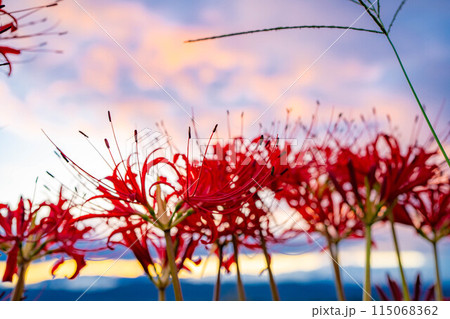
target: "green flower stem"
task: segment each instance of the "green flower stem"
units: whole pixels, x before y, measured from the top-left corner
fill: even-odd
[[[364,290],[363,295],[363,301],[370,301],[372,300],[371,293],[371,244],[372,246],[371,229],[372,225],[366,225],[365,229],[366,251],[365,272]]]
[[[264,236],[260,233],[261,242],[261,246],[263,251],[266,262],[270,285],[272,296],[273,301],[279,301],[280,299],[278,290],[273,274],[271,267],[271,261],[267,248],[266,242]]]
[[[437,243],[436,241],[432,241],[434,257],[435,266],[436,276],[436,282],[435,286],[436,298],[437,301],[442,301],[443,299],[442,283],[440,278],[440,274],[438,256],[437,247]]]
[[[237,284],[239,300],[241,301],[245,301],[246,300],[244,287],[243,284],[240,272],[240,269],[238,259],[238,247],[237,240],[235,235],[233,235],[232,241],[234,253],[236,267],[237,275]]]
[[[164,231],[166,244],[166,252],[171,274],[175,298],[176,301],[181,301],[183,300],[181,288],[178,276],[178,271],[175,260],[174,251],[174,247],[172,239],[170,235],[170,229]]]
[[[338,245],[337,243],[333,243],[329,235],[327,233],[328,246],[335,277],[336,290],[338,298],[341,301],[345,301],[345,295],[342,281],[340,267],[339,268],[338,251]]]
[[[223,260],[223,245],[218,244],[219,263],[217,273],[217,275],[214,292],[213,300],[215,301],[219,301],[220,299],[221,279],[221,271]]]
[[[158,288],[158,300],[161,301],[166,301],[166,296],[165,289],[167,288]]]
[[[407,283],[401,258],[399,246],[397,238],[395,229],[395,225],[393,216],[393,212],[392,211],[388,213],[388,215],[390,222],[391,229],[393,240],[394,245],[397,258],[402,282],[402,288],[404,301],[410,301],[410,297]]]
[[[25,286],[26,274],[29,266],[29,262],[24,262],[19,266],[18,275],[18,280],[14,289],[11,297],[11,301],[21,301],[23,297]]]

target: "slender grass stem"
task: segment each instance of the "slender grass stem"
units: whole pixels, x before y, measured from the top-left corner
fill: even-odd
[[[416,101],[422,113],[431,132],[433,136],[449,167],[450,167],[450,160],[435,131],[417,94],[411,82],[404,66],[395,46],[391,40],[389,35],[386,32],[385,35],[389,43],[392,48],[401,68],[405,78]]]
[[[372,300],[371,293],[371,247],[372,243],[371,232],[371,225],[366,225],[365,233],[366,249],[365,273],[364,289],[363,296],[363,301],[370,301]]]
[[[22,300],[25,288],[26,275],[29,265],[28,261],[23,263],[23,264],[19,266],[18,276],[18,280],[11,296],[11,301],[20,301]]]
[[[166,301],[166,292],[165,294],[166,288],[158,288],[158,300],[161,301]]]
[[[164,231],[166,244],[166,251],[170,269],[175,298],[176,301],[182,301],[183,299],[180,282],[179,281],[178,274],[178,270],[176,265],[174,251],[174,247],[172,239],[170,235],[170,229]]]
[[[336,292],[339,300],[341,301],[345,301],[345,294],[342,281],[341,272],[339,267],[338,244],[334,244],[331,240],[330,236],[328,235],[327,237],[329,250],[330,254],[335,277]]]
[[[219,263],[217,273],[216,281],[215,285],[213,301],[218,301],[220,300],[221,280],[221,271],[223,260],[223,245],[219,244],[218,247],[218,253]]]
[[[272,296],[273,301],[280,301],[279,293],[278,290],[273,274],[271,266],[271,261],[267,248],[266,242],[264,237],[260,232],[261,244],[261,245],[265,259],[266,262],[270,285]]]
[[[301,25],[299,26],[289,26],[277,27],[261,29],[244,31],[219,35],[201,38],[189,40],[186,40],[185,43],[199,42],[202,41],[211,40],[230,37],[250,34],[274,31],[296,29],[340,29],[366,32],[379,34],[383,34],[383,32],[376,30],[344,26],[326,25]]]
[[[443,295],[442,284],[440,276],[439,264],[437,246],[437,242],[432,240],[434,259],[435,264],[436,280],[435,289],[436,295],[435,297],[437,301],[442,301],[443,299]]]
[[[237,274],[237,280],[238,296],[240,301],[244,301],[246,300],[244,287],[243,284],[240,272],[240,270],[238,258],[238,247],[237,240],[235,235],[233,235],[232,240],[235,261]]]
[[[388,213],[390,223],[392,236],[396,254],[398,262],[402,283],[402,289],[403,293],[404,301],[410,301],[410,296],[408,287],[401,258],[399,246],[396,233],[394,220],[393,216],[393,212],[392,211]]]

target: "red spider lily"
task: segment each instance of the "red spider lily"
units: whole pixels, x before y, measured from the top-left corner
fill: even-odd
[[[325,180],[325,182],[321,181],[326,176],[322,176],[317,179],[310,179],[309,183],[305,185],[294,185],[294,187],[288,187],[288,190],[284,193],[284,197],[289,205],[298,212],[306,223],[306,231],[320,233],[326,238],[330,239],[332,243],[338,243],[343,239],[350,237],[354,237],[359,238],[363,237],[363,224],[356,218],[355,214],[349,207],[334,191],[330,181]]]
[[[297,212],[302,221],[299,223],[305,223],[306,228],[298,229],[297,221],[286,231],[285,236],[295,236],[304,232],[321,234],[327,241],[330,254],[334,268],[336,280],[336,286],[340,301],[344,299],[344,295],[339,266],[337,262],[338,258],[338,245],[341,240],[350,237],[363,237],[363,225],[354,213],[335,191],[331,182],[327,176],[327,162],[331,163],[332,157],[336,152],[336,146],[332,148],[332,142],[325,138],[323,142],[318,144],[312,143],[303,146],[301,150],[294,152],[290,144],[286,144],[283,151],[286,167],[285,169],[275,174],[271,188],[275,193],[276,198],[284,201]],[[310,135],[311,127],[306,136]],[[307,153],[310,159],[306,158]]]
[[[242,138],[236,138],[230,143],[222,146],[218,143],[212,146],[213,152],[210,158],[204,157],[202,161],[189,163],[186,156],[176,155],[174,162],[182,161],[185,169],[185,174],[178,173],[179,183],[182,187],[179,193],[188,205],[200,212],[225,214],[234,213],[238,214],[244,204],[248,203],[257,191],[265,187],[274,169],[274,162],[277,156],[277,146],[272,144],[271,140],[265,140],[262,136],[251,140],[247,145]],[[212,238],[216,237],[214,232]],[[211,229],[216,232],[215,228]]]
[[[12,71],[11,63],[8,57],[8,55],[17,55],[21,54],[21,50],[16,49],[4,46],[0,46],[0,55],[4,57],[5,62],[1,63],[0,66],[8,65],[9,66],[9,70],[8,75],[11,75]]]
[[[229,273],[233,264],[236,266],[238,290],[240,300],[245,300],[245,293],[241,277],[239,259],[239,247],[244,246],[251,249],[261,249],[261,246],[269,259],[267,250],[265,240],[262,233],[263,221],[261,215],[266,215],[268,214],[254,204],[255,200],[252,198],[240,211],[229,214],[218,214],[216,219],[217,227],[217,237],[213,251],[219,257],[219,263],[214,296],[214,300],[220,300],[220,288],[221,268],[225,269]],[[230,243],[232,246],[232,253],[227,256],[224,255],[224,250]],[[274,236],[268,231],[266,231],[267,241]],[[268,267],[271,277],[270,260],[269,261]]]
[[[110,234],[107,241],[107,245],[111,250],[117,244],[122,245],[131,250],[149,278],[155,285],[158,289],[160,293],[159,298],[165,300],[165,289],[170,283],[170,270],[169,261],[167,257],[167,248],[164,239],[151,224],[141,218],[133,217],[130,212],[130,217],[120,217],[116,218],[108,217],[108,224],[118,224]],[[199,243],[200,236],[196,236],[192,234],[185,234],[178,230],[172,237],[174,244],[175,258],[177,271],[183,269],[190,271],[189,267],[185,264],[187,260],[191,260],[197,265],[201,259],[193,260],[193,254]],[[130,204],[115,202],[115,207],[108,212],[113,215],[119,212],[132,211],[133,209]]]
[[[403,293],[407,301],[409,298],[409,293],[405,276],[401,260],[400,251],[394,224],[395,221],[408,223],[408,216],[403,211],[402,207],[396,209],[397,203],[400,197],[408,197],[417,187],[427,185],[430,180],[435,176],[438,169],[436,165],[430,163],[431,158],[436,155],[436,152],[427,152],[424,146],[420,146],[416,143],[408,147],[405,153],[401,152],[398,140],[391,135],[382,134],[378,138],[378,145],[382,140],[387,146],[388,152],[383,157],[382,165],[381,169],[382,179],[380,191],[380,196],[390,208],[395,205],[393,210],[389,210],[387,216],[390,221],[394,244],[399,264],[399,269],[402,280]]]
[[[301,233],[304,231],[311,233],[319,233],[326,239],[335,274],[337,294],[340,300],[344,300],[345,298],[338,261],[338,246],[341,240],[351,237],[360,238],[364,236],[363,225],[350,208],[334,190],[332,184],[325,175],[320,175],[318,167],[315,167],[317,178],[310,177],[308,182],[285,183],[283,197],[290,207],[294,208],[299,214],[306,225],[306,229],[299,230],[295,227],[289,230],[288,233]]]
[[[381,300],[384,301],[404,301],[405,299],[400,286],[387,274],[388,285],[391,295],[391,297],[388,296],[379,285],[375,286]],[[434,301],[434,285],[430,286],[425,292],[422,289],[422,283],[420,278],[420,274],[418,274],[415,282],[413,294],[411,300],[414,301]]]
[[[310,151],[306,149],[295,153],[290,143],[285,143],[283,148],[279,148],[278,152],[279,164],[275,166],[275,170],[271,179],[269,187],[274,193],[277,199],[283,199],[290,198],[297,195],[291,193],[292,190],[300,187],[312,177],[309,163],[305,163],[303,160],[305,152],[306,153]]]
[[[340,150],[337,156],[336,162],[328,166],[329,175],[336,189],[342,197],[343,200],[356,212],[358,217],[366,224],[371,224],[375,222],[379,212],[384,207],[384,202],[379,200],[379,194],[376,199],[373,198],[376,180],[375,176],[380,162],[378,154],[373,145],[368,145],[365,152],[355,152],[348,148]]]
[[[3,281],[12,281],[13,275],[18,273],[19,281],[13,295],[13,300],[19,300],[22,296],[26,270],[32,261],[47,256],[62,255],[61,259],[55,264],[51,271],[52,275],[64,261],[64,255],[68,256],[76,261],[77,267],[75,272],[69,279],[75,278],[86,264],[84,260],[85,251],[74,246],[92,229],[90,227],[78,228],[76,220],[73,215],[74,205],[68,200],[64,198],[61,190],[57,204],[45,202],[39,205],[35,205],[29,200],[20,199],[17,209],[11,209],[9,205],[1,204],[0,209],[5,213],[0,215],[0,248],[8,254],[5,271],[3,277]],[[43,213],[47,208],[48,214]]]
[[[0,36],[5,33],[8,32],[14,33],[13,32],[17,31],[18,27],[18,22],[16,18],[12,15],[3,9],[5,7],[4,6],[0,0],[0,16],[4,15],[10,18],[11,22],[9,22],[3,25],[0,25]],[[12,71],[10,60],[9,61],[8,56],[9,54],[13,54],[17,55],[21,53],[21,51],[7,46],[0,46],[0,55],[5,59],[4,63],[0,64],[0,66],[7,65],[9,66],[9,71],[8,75],[10,75]]]
[[[431,185],[425,189],[414,192],[411,196],[409,202],[416,212],[412,217],[415,227],[422,236],[430,241],[438,241],[442,238],[450,234],[450,188],[448,182],[448,183]]]
[[[19,55],[26,51],[29,52],[35,52],[42,51],[41,47],[45,45],[45,43],[40,44],[35,47],[27,47],[19,48],[14,44],[8,44],[17,40],[43,36],[50,35],[60,35],[65,34],[60,32],[53,33],[51,28],[38,32],[25,34],[18,34],[26,26],[34,25],[45,22],[46,19],[24,23],[21,21],[41,9],[52,7],[57,5],[60,0],[58,0],[50,4],[13,11],[9,11],[5,9],[6,6],[0,0],[0,18],[8,21],[0,26],[0,51],[0,55],[4,61],[0,62],[0,66],[8,66],[8,75],[11,75],[12,69],[10,55]]]
[[[216,214],[207,214],[203,220],[211,234],[211,241],[215,241],[217,246],[215,250],[219,257],[219,265],[215,296],[215,300],[219,300],[220,278],[220,270],[224,265],[227,272],[232,264],[236,264],[239,296],[241,300],[246,299],[241,279],[238,260],[238,250],[240,245],[251,246],[247,241],[248,237],[258,238],[260,218],[256,215],[261,211],[251,208],[255,195],[268,184],[275,168],[274,164],[279,159],[277,147],[272,146],[270,140],[264,141],[262,136],[246,143],[243,138],[239,137],[224,145],[216,144],[212,145],[213,153],[209,158],[204,157],[201,163],[194,162],[191,166],[185,157],[176,158],[183,161],[186,168],[186,175],[177,174],[183,178],[178,182],[183,186],[184,201],[189,205],[200,212],[199,216],[203,217],[205,213],[211,212]],[[230,243],[234,244],[232,257],[223,259],[223,247]],[[190,223],[201,227],[202,221],[194,217],[189,217],[184,224],[187,228]],[[257,246],[253,244],[253,249]]]
[[[424,185],[435,175],[437,167],[428,163],[436,152],[426,152],[423,148],[416,145],[410,146],[404,154],[400,150],[399,144],[394,136],[385,134],[377,134],[376,138],[362,149],[354,151],[350,146],[338,150],[335,161],[328,164],[329,175],[336,189],[341,195],[344,201],[353,209],[360,220],[364,223],[366,230],[367,253],[370,254],[371,232],[370,226],[388,216],[391,220],[391,226],[402,278],[404,294],[408,298],[408,290],[401,263],[399,251],[394,225],[394,217],[392,211],[401,195],[407,196],[414,188]],[[366,290],[370,289],[370,267],[366,267]],[[363,294],[367,300],[370,297],[368,293]],[[386,147],[382,150],[383,142]],[[401,213],[401,209],[395,210]]]
[[[404,155],[402,154],[398,140],[392,135],[383,134],[377,138],[386,142],[389,151],[387,156],[383,158],[383,167],[382,185],[380,191],[380,197],[386,200],[387,203],[392,203],[402,194],[407,194],[417,187],[427,185],[428,181],[432,179],[436,174],[438,167],[434,164],[430,164],[430,160],[437,152],[427,152],[424,147],[416,145],[410,145]]]
[[[450,235],[450,187],[447,179],[445,183],[431,185],[425,189],[417,191],[410,196],[406,209],[413,207],[414,212],[411,217],[412,223],[420,235],[432,244],[434,258],[436,277],[436,300],[443,300],[443,293],[440,275],[437,244],[443,238]]]
[[[401,151],[398,140],[394,136],[380,133],[373,142],[369,143],[363,150],[353,151],[349,148],[340,149],[335,163],[331,164],[329,168],[329,174],[334,183],[336,188],[348,204],[357,211],[359,217],[367,224],[372,224],[381,218],[380,212],[387,207],[392,209],[400,195],[407,194],[417,187],[425,185],[436,175],[437,166],[428,162],[437,152],[428,152],[422,147],[415,145],[409,146],[404,155]],[[388,148],[385,150],[380,150],[383,141]]]

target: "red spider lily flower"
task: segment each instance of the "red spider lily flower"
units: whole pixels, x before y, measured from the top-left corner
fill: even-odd
[[[248,203],[258,190],[263,189],[267,184],[274,169],[274,162],[277,156],[277,146],[272,144],[271,140],[266,140],[261,136],[247,143],[241,138],[236,138],[230,143],[224,146],[217,144],[213,145],[213,153],[210,158],[206,157],[200,162],[195,161],[191,163],[187,162],[187,157],[178,155],[174,158],[175,163],[182,161],[181,166],[185,167],[186,174],[178,173],[182,196],[187,204],[198,211],[226,214],[239,212],[244,204]]]
[[[434,152],[427,152],[424,147],[416,145],[410,145],[404,154],[402,154],[398,140],[393,135],[382,134],[378,138],[387,144],[389,150],[387,156],[383,157],[382,163],[383,167],[383,173],[380,192],[380,197],[386,200],[387,203],[391,203],[397,200],[398,196],[402,194],[407,194],[417,187],[426,185],[436,175],[437,169],[437,165],[430,163],[430,159],[437,154]],[[374,143],[379,143],[378,140]]]
[[[356,213],[359,218],[366,224],[373,224],[379,215],[380,210],[384,207],[384,201],[380,200],[380,196],[376,192],[376,174],[380,161],[378,154],[372,143],[365,148],[365,151],[359,151],[355,152],[348,148],[339,150],[336,161],[328,167],[329,176],[338,192],[342,198]]]
[[[0,55],[4,57],[5,62],[1,63],[0,66],[8,65],[9,69],[8,75],[11,75],[12,71],[11,63],[8,57],[8,55],[17,55],[21,54],[21,50],[16,49],[4,46],[0,46]]]
[[[284,198],[290,207],[294,208],[301,216],[306,223],[306,231],[311,232],[316,232],[321,234],[335,244],[346,238],[351,237],[359,238],[363,237],[363,225],[360,220],[356,218],[355,214],[350,208],[334,190],[331,181],[324,179],[327,176],[321,176],[316,179],[311,178],[307,184],[299,185],[288,185],[287,190],[284,194]]]
[[[335,274],[337,294],[340,300],[345,300],[344,291],[341,278],[341,273],[338,263],[339,258],[338,251],[339,243],[344,239],[351,237],[356,238],[360,238],[364,237],[364,225],[356,216],[354,212],[342,199],[334,190],[331,181],[327,180],[326,176],[322,175],[316,179],[312,178],[306,183],[298,185],[288,185],[289,191],[284,192],[284,198],[290,206],[296,210],[299,214],[306,225],[306,229],[298,229],[295,225],[286,233],[301,233],[305,231],[312,233],[320,233],[327,242],[329,253]]]
[[[448,181],[447,183],[430,185],[425,189],[414,192],[411,196],[408,204],[413,208],[415,213],[412,217],[413,223],[417,230],[423,237],[432,242],[436,242],[446,236],[450,235],[450,187]]]
[[[391,221],[391,225],[394,243],[399,263],[402,280],[403,291],[407,299],[409,298],[406,281],[401,263],[398,243],[394,227],[395,213],[400,214],[396,219],[409,222],[401,207],[396,209],[396,205],[401,196],[408,196],[415,188],[426,185],[435,175],[437,171],[437,166],[430,163],[436,152],[427,152],[424,147],[420,147],[416,144],[408,147],[405,153],[401,151],[398,140],[392,135],[379,133],[373,141],[368,143],[364,148],[355,150],[350,147],[339,149],[335,161],[330,163],[328,169],[329,175],[335,186],[345,202],[353,209],[360,220],[364,223],[366,230],[367,253],[370,254],[371,226],[375,223],[388,217]],[[366,277],[365,290],[370,289],[370,267],[366,268]],[[364,293],[365,299],[369,298],[369,294]]]
[[[375,287],[378,293],[381,300],[384,301],[404,301],[405,299],[400,286],[397,282],[392,279],[388,273],[387,277],[388,283],[388,287],[390,291],[391,296],[389,297],[383,290],[381,286],[377,285]],[[418,274],[415,283],[413,293],[411,300],[414,301],[431,301],[435,300],[434,297],[434,285],[431,286],[425,291],[422,290],[422,284],[420,274]]]
[[[202,162],[189,163],[186,157],[177,157],[184,163],[180,166],[186,167],[186,175],[178,174],[183,177],[179,182],[183,186],[184,202],[200,212],[196,216],[191,216],[179,226],[188,228],[203,227],[209,231],[210,242],[215,241],[215,251],[219,258],[219,265],[215,296],[215,300],[219,300],[220,286],[220,270],[223,266],[228,271],[232,264],[236,264],[239,295],[241,300],[245,299],[239,268],[238,257],[239,246],[244,245],[252,248],[261,247],[256,244],[248,243],[248,238],[259,238],[260,225],[259,210],[253,209],[252,204],[259,190],[267,186],[274,171],[278,158],[278,149],[271,144],[270,140],[265,141],[260,137],[247,142],[243,138],[238,137],[223,145],[217,143],[211,146],[213,150],[212,156],[203,158]],[[223,248],[230,243],[233,245],[233,253],[231,257],[223,258]]]
[[[80,249],[75,246],[80,240],[84,239],[86,234],[91,231],[90,227],[79,228],[73,214],[74,205],[68,200],[63,198],[62,189],[57,203],[42,203],[36,206],[29,200],[20,199],[17,209],[11,209],[9,205],[1,204],[0,209],[3,213],[0,217],[0,248],[8,254],[5,271],[3,277],[3,281],[12,281],[13,275],[18,273],[19,281],[13,295],[13,300],[20,300],[23,293],[25,273],[31,262],[45,256],[62,256],[52,269],[52,274],[64,261],[64,256],[68,256],[76,261],[77,267],[75,272],[69,279],[75,278],[86,264],[84,260],[85,250]]]
[[[116,245],[121,245],[131,250],[142,267],[144,271],[152,283],[158,288],[160,301],[165,299],[165,290],[170,283],[170,268],[169,261],[167,257],[167,249],[165,239],[158,230],[146,221],[131,214],[127,217],[118,217],[116,218],[108,217],[107,221],[110,225],[115,224],[114,228],[107,240],[107,247],[111,249]],[[199,263],[202,259],[194,259],[193,255],[195,250],[199,243],[200,236],[192,234],[187,234],[177,230],[176,234],[171,237],[174,244],[175,260],[178,273],[181,269],[190,270],[185,261],[190,260],[195,264]],[[110,210],[110,214],[116,214],[117,212],[132,211],[133,209],[130,204],[124,204],[119,202],[115,202],[116,206]]]
[[[401,152],[398,140],[393,135],[378,134],[374,141],[367,144],[363,150],[352,151],[349,147],[339,150],[336,161],[329,166],[329,174],[334,183],[336,188],[348,204],[357,211],[358,216],[367,224],[372,224],[384,216],[382,212],[388,211],[394,207],[400,195],[406,195],[416,187],[425,185],[436,175],[437,166],[429,162],[436,152],[428,152],[422,147],[416,145],[410,146],[404,154]]]
[[[401,200],[397,201],[397,203],[394,207],[392,213],[394,222],[409,226],[414,226],[413,220],[411,218],[410,214],[407,209],[407,203],[406,205],[407,201],[409,201],[404,199],[407,198],[411,195],[407,195],[407,196],[402,198]]]
[[[443,293],[439,267],[438,242],[443,238],[450,235],[450,185],[447,179],[446,183],[434,184],[425,189],[417,191],[410,196],[407,208],[413,208],[414,213],[411,214],[412,223],[420,235],[432,244],[434,258],[436,277],[436,300],[443,300]]]
[[[310,151],[307,149],[301,150],[298,152],[294,152],[292,146],[286,142],[283,147],[278,149],[278,165],[275,165],[275,170],[271,179],[269,187],[275,194],[275,198],[279,200],[298,195],[289,193],[295,188],[300,187],[312,177],[309,164],[303,161],[305,152],[306,153]]]
[[[3,24],[0,25],[0,56],[3,57],[3,61],[0,61],[0,66],[8,66],[8,75],[11,75],[12,71],[11,61],[9,55],[20,55],[24,52],[35,52],[44,51],[40,48],[46,44],[42,43],[34,47],[25,47],[19,48],[14,42],[18,40],[49,35],[61,35],[65,33],[61,32],[52,32],[52,28],[45,29],[44,31],[23,34],[19,34],[20,31],[27,26],[36,25],[40,23],[44,23],[47,19],[44,19],[22,23],[23,20],[41,9],[52,7],[57,5],[60,0],[58,0],[50,4],[13,11],[5,10],[6,6],[0,1],[0,17],[3,18]]]

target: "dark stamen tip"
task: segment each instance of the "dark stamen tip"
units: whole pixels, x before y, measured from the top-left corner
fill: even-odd
[[[65,154],[61,152],[62,153],[60,153],[62,158],[68,163],[69,163],[69,161]]]
[[[189,125],[188,132],[188,138],[191,139],[191,128]]]
[[[45,172],[50,176],[50,177],[55,178],[53,174],[52,174],[48,171]]]
[[[136,144],[138,141],[138,134],[137,130],[134,130],[134,135]]]
[[[218,125],[219,124],[216,124],[213,130],[213,133],[215,133],[217,129]]]
[[[85,133],[80,130],[79,129],[79,133],[84,136],[84,137],[89,138]]]
[[[108,116],[109,122],[112,122],[111,118],[111,114],[109,110],[108,112]]]
[[[109,149],[110,149],[110,146],[108,141],[106,138],[104,139],[106,147]]]

